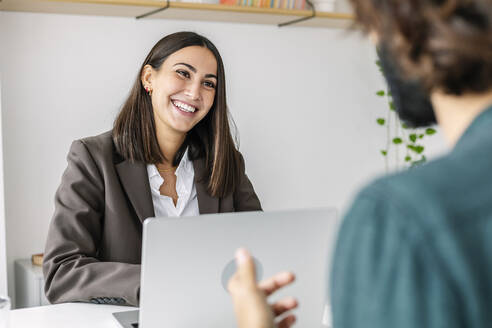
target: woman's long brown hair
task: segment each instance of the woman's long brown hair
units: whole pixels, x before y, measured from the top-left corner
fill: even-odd
[[[215,197],[223,197],[232,192],[239,182],[241,168],[243,164],[231,133],[229,115],[226,100],[225,74],[222,59],[217,49],[207,38],[192,32],[179,32],[167,36],[160,40],[152,49],[143,63],[128,97],[114,123],[113,132],[113,140],[117,150],[122,157],[133,162],[139,161],[150,164],[161,163],[164,159],[157,140],[155,124],[151,99],[144,89],[141,80],[142,71],[145,65],[149,65],[158,71],[166,58],[180,49],[191,46],[200,46],[209,49],[215,57],[217,62],[217,82],[214,102],[209,112],[193,129],[189,131],[183,144],[178,151],[173,161],[173,165],[178,165],[186,149],[191,160],[203,158],[205,162],[205,174],[200,179],[207,184],[209,193]]]

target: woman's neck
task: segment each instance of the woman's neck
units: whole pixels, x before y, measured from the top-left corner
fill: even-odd
[[[479,94],[467,94],[460,96],[449,95],[438,91],[433,92],[431,96],[432,102],[438,123],[442,130],[448,142],[453,147],[465,131],[475,118],[489,106],[492,105],[492,90],[487,92]]]
[[[186,137],[186,133],[175,133],[177,132],[161,129],[157,129],[156,133],[157,135],[157,139],[161,152],[164,156],[164,166],[173,166],[173,161],[177,152],[182,145]]]

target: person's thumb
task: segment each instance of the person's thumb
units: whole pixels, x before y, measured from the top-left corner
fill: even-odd
[[[246,286],[251,287],[256,287],[256,274],[255,265],[252,257],[248,251],[244,248],[238,248],[235,254],[237,270],[238,277]]]

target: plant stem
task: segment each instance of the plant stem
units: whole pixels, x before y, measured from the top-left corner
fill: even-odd
[[[390,131],[391,111],[387,111],[387,122],[386,127],[387,131],[386,136],[386,147],[387,153],[385,157],[385,172],[388,173],[389,171],[389,158],[391,142],[390,143],[391,136]],[[386,95],[388,92],[388,90],[386,90]]]

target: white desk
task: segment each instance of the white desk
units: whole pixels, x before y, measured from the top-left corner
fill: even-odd
[[[100,328],[116,328],[120,327],[113,318],[112,313],[114,312],[127,311],[137,309],[133,307],[108,305],[81,303],[66,303],[60,304],[43,306],[14,310],[10,311],[10,323],[9,328],[31,328],[35,327],[44,328]]]

